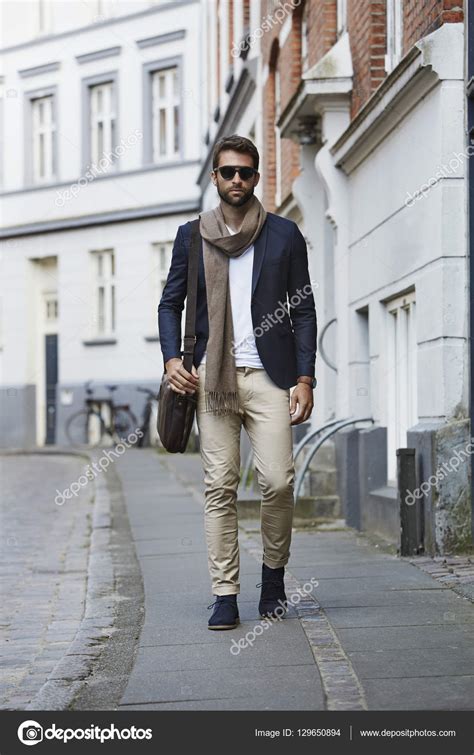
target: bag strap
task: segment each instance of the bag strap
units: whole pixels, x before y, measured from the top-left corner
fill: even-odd
[[[183,359],[183,366],[189,372],[191,372],[193,361],[195,341],[196,341],[195,328],[197,296],[198,267],[199,261],[199,245],[200,239],[199,228],[200,220],[198,219],[191,221],[191,238],[188,259],[187,290]]]

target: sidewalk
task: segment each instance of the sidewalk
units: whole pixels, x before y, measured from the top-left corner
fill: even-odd
[[[204,537],[202,472],[199,456],[160,455],[153,450],[129,449],[73,499],[58,507],[54,496],[75,481],[98,451],[87,457],[62,451],[0,454],[0,471],[4,501],[2,514],[4,635],[0,708],[22,710],[267,710],[445,710],[474,709],[474,604],[468,599],[472,567],[452,558],[447,566],[421,557],[416,565],[380,551],[354,531],[294,531],[290,562],[286,574],[287,595],[295,603],[287,616],[264,629],[257,610],[261,572],[261,543],[256,520],[241,521],[241,626],[229,632],[211,632],[206,628],[212,601]],[[298,602],[293,596],[313,579],[318,586]],[[460,582],[453,590],[448,580]]]
[[[152,450],[130,450],[115,463],[123,489],[145,588],[145,619],[135,663],[119,709],[253,710],[474,709],[474,605],[406,560],[382,553],[353,531],[294,532],[287,577],[288,597],[313,577],[319,583],[313,594],[293,608],[285,618],[256,636],[252,630],[261,623],[257,609],[261,564],[260,538],[251,528],[241,530],[241,591],[239,605],[242,624],[235,630],[219,633],[207,630],[208,604],[212,603],[203,528],[203,485],[199,456],[161,455]],[[233,655],[229,649],[245,637],[253,636],[254,644]]]

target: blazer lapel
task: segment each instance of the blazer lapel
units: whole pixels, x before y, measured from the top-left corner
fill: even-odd
[[[260,275],[266,250],[268,230],[268,221],[266,220],[258,237],[254,243],[254,255],[252,277],[252,295],[253,295]]]

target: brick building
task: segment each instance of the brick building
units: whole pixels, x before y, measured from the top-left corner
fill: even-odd
[[[210,159],[214,142],[224,134],[239,133],[254,139],[260,152],[262,179],[256,192],[268,210],[296,220],[307,239],[319,324],[315,427],[342,418],[372,417],[373,427],[339,430],[334,440],[340,503],[348,523],[397,541],[399,533],[399,504],[397,498],[397,448],[415,447],[418,484],[427,483],[417,504],[418,536],[427,551],[445,552],[469,544],[471,511],[468,487],[468,385],[466,241],[466,162],[463,17],[462,1],[437,0],[421,3],[414,0],[306,0],[247,2],[240,0],[203,1],[203,133],[203,167],[199,178],[205,210],[216,203],[215,191],[209,181]],[[450,469],[450,461],[456,452],[464,458],[457,472]]]

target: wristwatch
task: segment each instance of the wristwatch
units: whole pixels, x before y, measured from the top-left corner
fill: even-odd
[[[297,382],[302,382],[308,384],[306,385],[311,385],[312,388],[315,389],[317,384],[317,379],[318,378],[314,377],[311,379],[311,383],[310,383],[306,380],[299,380],[298,378]]]

